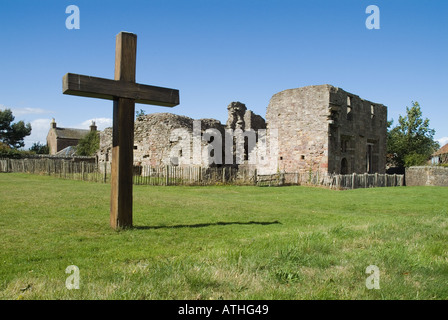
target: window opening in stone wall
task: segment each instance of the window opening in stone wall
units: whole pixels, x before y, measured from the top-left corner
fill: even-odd
[[[347,96],[347,120],[351,121],[353,117],[351,102],[351,97],[349,96]]]
[[[340,152],[343,153],[352,152],[353,150],[351,144],[351,136],[341,135],[340,138]]]
[[[249,137],[245,136],[244,139],[244,160],[247,161],[249,160]]]
[[[343,153],[347,152],[348,141],[345,139],[341,139],[341,152]]]

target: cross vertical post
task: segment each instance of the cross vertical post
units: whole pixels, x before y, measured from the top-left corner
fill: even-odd
[[[133,173],[133,161],[134,125],[135,103],[132,99],[118,97],[114,99],[113,106],[113,132],[112,143],[111,184],[110,225],[113,229],[121,228],[132,227],[133,199]],[[135,83],[136,57],[136,35],[128,33],[121,33],[116,36],[115,81],[125,81]]]
[[[113,100],[113,123],[111,180],[110,224],[112,228],[117,229],[133,227],[133,155],[134,131],[135,103],[173,107],[179,104],[179,90],[139,84],[136,81],[136,54],[137,36],[131,33],[121,32],[116,38],[115,75],[113,80],[68,73],[63,77],[63,94]]]

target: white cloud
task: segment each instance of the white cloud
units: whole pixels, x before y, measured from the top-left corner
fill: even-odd
[[[443,137],[439,139],[436,140],[440,143],[440,145],[441,147],[448,143],[448,137]]]
[[[52,111],[41,109],[43,108],[33,108],[28,107],[24,108],[11,108],[12,111],[14,116],[19,116],[33,114],[46,114],[51,112]]]
[[[92,122],[93,121],[94,121],[97,127],[98,128],[96,129],[101,131],[108,127],[112,127],[112,119],[110,118],[93,118],[95,119],[90,119],[85,121],[81,123],[79,127],[81,128],[88,129]]]
[[[51,111],[40,108],[33,108],[29,107],[21,108],[10,107],[0,104],[0,110],[11,109],[12,112],[14,116],[33,115],[40,114],[44,114],[51,113]]]
[[[46,139],[50,126],[51,119],[36,119],[30,122],[32,130],[30,136],[25,137],[24,141],[25,143],[25,149],[27,149],[31,147],[34,143],[38,142],[42,144],[46,144]]]

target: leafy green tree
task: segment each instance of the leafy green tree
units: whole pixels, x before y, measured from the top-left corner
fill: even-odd
[[[424,164],[429,158],[439,147],[438,142],[434,140],[435,130],[429,127],[429,119],[423,119],[421,109],[418,102],[412,102],[412,107],[406,107],[406,116],[399,116],[398,125],[388,131],[387,144],[388,154],[390,154],[392,162],[399,167],[406,167]],[[389,128],[392,126],[392,121],[388,122]]]
[[[146,114],[144,110],[142,109],[140,109],[140,110],[136,112],[136,116],[138,120],[139,119],[143,118]]]
[[[100,140],[99,135],[97,131],[90,131],[87,135],[80,139],[78,145],[77,144],[76,154],[80,156],[92,156],[96,153],[99,148]]]
[[[24,137],[31,135],[31,127],[30,123],[25,124],[24,121],[21,121],[14,123],[13,122],[15,118],[9,108],[4,110],[0,110],[0,141],[12,148],[16,149],[20,148],[24,146]]]
[[[30,151],[35,152],[37,154],[49,154],[49,149],[48,145],[45,145],[38,142],[35,142],[30,149]]]

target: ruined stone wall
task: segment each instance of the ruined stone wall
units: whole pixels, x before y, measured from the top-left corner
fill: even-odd
[[[151,166],[171,165],[180,166],[196,166],[209,167],[225,165],[226,150],[225,145],[225,129],[234,129],[239,128],[243,130],[265,128],[266,124],[263,118],[247,109],[245,105],[239,102],[232,102],[229,106],[229,117],[226,127],[217,119],[201,119],[197,121],[188,117],[167,113],[157,113],[141,116],[136,119],[134,129],[134,165]],[[110,162],[112,158],[112,129],[107,127],[100,135],[100,149],[98,153],[99,162]],[[200,122],[200,128],[194,125]],[[236,166],[234,162],[227,166]]]
[[[220,165],[219,160],[225,166],[225,126],[217,119],[198,119],[201,125],[199,135],[200,141],[195,141],[194,128],[194,119],[169,113],[155,113],[138,117],[135,122],[134,141],[134,164],[146,166],[175,165],[186,166],[190,165],[211,166]],[[249,130],[253,125],[256,129],[265,127],[265,122],[263,118],[246,109],[245,104],[237,103],[242,109],[232,118],[233,126],[226,127],[235,129],[236,123],[243,130]],[[110,162],[112,158],[112,129],[107,127],[100,135],[100,148],[98,156],[100,162]],[[185,133],[184,137],[175,134],[180,130]],[[189,140],[189,149],[185,143],[187,135]],[[218,150],[218,138],[219,140],[220,154]],[[199,150],[195,147],[199,146]]]
[[[288,172],[327,171],[328,163],[328,113],[329,91],[328,86],[312,86],[308,87],[286,90],[276,94],[272,97],[268,106],[266,115],[268,140],[269,150],[273,141],[274,134],[273,130],[277,130],[278,140],[278,154],[268,153],[269,160],[267,166],[260,166],[259,171],[263,173],[274,173],[278,170]]]
[[[386,167],[386,147],[387,125],[387,109],[384,105],[375,103],[362,99],[358,96],[347,92],[339,88],[334,87],[330,87],[330,99],[329,104],[331,115],[331,119],[329,122],[329,148],[328,171],[331,173],[342,173],[346,174],[357,173],[385,173]]]
[[[138,117],[135,122],[134,129],[134,165],[152,166],[169,165],[191,165],[193,162],[193,139],[191,139],[193,128],[193,119],[188,117],[167,113],[155,113]],[[106,128],[100,135],[100,149],[98,153],[99,162],[110,162],[112,158],[112,128]],[[201,123],[201,136],[206,129],[215,128],[222,134],[224,133],[224,127],[218,120],[212,119],[200,119]],[[183,148],[177,145],[182,142],[182,138],[175,134],[175,129],[183,130],[190,138],[190,151],[186,146]],[[200,145],[200,153],[206,152],[207,145],[207,141],[201,140]],[[208,162],[201,162],[200,165],[207,166]]]
[[[448,168],[444,167],[434,166],[418,166],[414,167],[406,168],[406,172],[405,177],[407,187],[408,186],[448,186]]]
[[[266,118],[268,131],[268,140],[272,140],[272,130],[276,129],[278,136],[278,152],[277,157],[271,152],[269,156],[269,165],[260,168],[263,172],[271,173],[278,171],[305,173],[310,171],[347,174],[354,173],[385,173],[386,159],[387,107],[364,100],[339,88],[329,85],[319,85],[287,90],[277,93],[272,97],[267,110]]]
[[[304,173],[309,172],[318,173],[384,173],[386,165],[387,108],[383,105],[364,100],[339,88],[328,85],[320,85],[287,90],[274,94],[267,108],[266,120],[246,108],[242,102],[231,102],[228,107],[228,119],[225,126],[215,119],[201,119],[200,141],[194,138],[195,132],[194,120],[188,117],[165,113],[149,114],[138,118],[135,123],[134,146],[134,164],[143,166],[175,165],[186,166],[190,165],[215,166],[214,160],[221,159],[223,165],[256,169],[259,174],[271,174],[279,171]],[[100,162],[111,162],[112,130],[108,128],[102,132],[100,138],[100,150],[98,157]],[[256,132],[256,147],[248,147],[247,140],[235,139],[228,151],[225,143],[226,133],[242,131],[246,134],[250,129]],[[237,146],[240,150],[244,146],[244,161],[237,163],[235,153]],[[184,130],[188,137],[171,136],[176,129]],[[219,132],[216,137],[203,139],[205,133]],[[231,164],[226,163],[226,154],[232,154],[233,160]],[[216,146],[216,138],[221,139],[220,151]],[[248,161],[252,155],[258,161],[254,164]],[[213,154],[217,156],[213,158],[208,156]]]
[[[188,130],[193,127],[193,119],[168,113],[156,113],[139,117],[135,122],[134,139],[134,163],[137,165],[148,165],[152,166],[167,165],[171,164],[170,161],[170,152],[171,148],[175,143],[170,141],[172,129],[184,128]]]
[[[228,119],[226,123],[226,130],[232,132],[234,136],[233,146],[231,150],[225,150],[224,154],[229,153],[233,154],[232,166],[237,167],[237,166],[253,174],[257,168],[258,154],[257,146],[260,130],[264,132],[266,129],[266,122],[262,117],[247,109],[246,105],[240,102],[233,102],[228,105]]]

